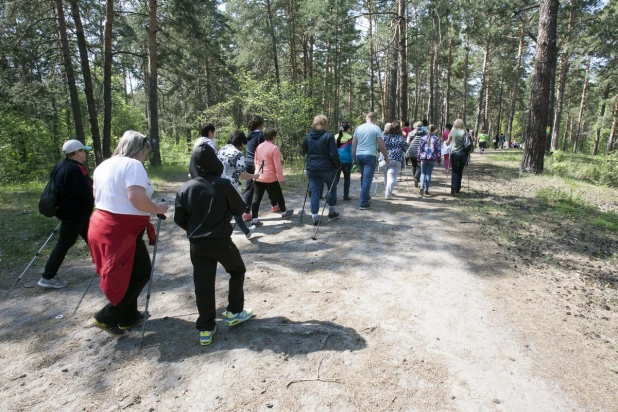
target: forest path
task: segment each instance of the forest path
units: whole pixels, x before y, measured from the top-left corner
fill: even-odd
[[[446,173],[436,166],[432,195],[422,199],[407,176],[397,184],[394,200],[384,200],[381,180],[370,211],[359,211],[357,200],[338,203],[341,219],[323,224],[315,241],[311,240],[314,229],[307,214],[303,225],[298,216],[304,197],[304,188],[286,192],[286,202],[297,211],[292,220],[285,221],[267,211],[261,218],[265,223],[250,242],[237,232],[233,236],[248,269],[245,287],[246,306],[255,309],[255,319],[230,329],[219,319],[219,328],[210,347],[200,347],[194,324],[196,311],[187,239],[170,219],[162,225],[144,350],[138,351],[139,330],[117,340],[90,326],[88,317],[106,302],[96,286],[91,288],[75,317],[70,315],[93,270],[88,259],[67,263],[66,276],[72,284],[64,291],[42,291],[27,283],[26,287],[2,291],[0,309],[4,315],[0,332],[0,401],[6,410],[305,410],[440,410],[559,411],[585,409],[567,378],[546,362],[543,342],[531,339],[518,321],[543,307],[516,308],[502,297],[522,292],[516,272],[485,254],[456,198],[446,194]],[[219,266],[217,284],[218,314],[225,310],[228,276]],[[595,409],[611,410],[615,393],[599,399]],[[172,197],[179,183],[172,182],[160,193]],[[351,195],[358,200],[358,174],[354,176]]]

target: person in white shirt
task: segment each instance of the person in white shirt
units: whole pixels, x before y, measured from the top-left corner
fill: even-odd
[[[91,218],[88,233],[88,243],[96,270],[100,277],[100,288],[109,301],[107,305],[94,315],[93,322],[95,326],[115,336],[123,335],[126,330],[138,325],[146,319],[148,314],[137,310],[137,299],[143,288],[148,282],[151,272],[150,257],[142,237],[147,230],[150,244],[154,244],[155,231],[150,221],[150,214],[165,214],[168,208],[165,202],[155,203],[150,199],[154,191],[143,164],[147,156],[149,145],[146,136],[134,131],[127,131],[120,140],[113,156],[100,164],[93,174],[93,184],[96,209]]]
[[[231,181],[232,184],[239,194],[241,194],[242,186],[241,179],[259,179],[259,173],[253,174],[247,173],[245,163],[244,156],[241,150],[243,146],[247,144],[247,138],[244,132],[240,130],[235,130],[228,139],[228,144],[222,147],[217,153],[218,158],[224,166],[224,170],[221,176]],[[242,215],[234,216],[237,225],[249,240],[257,226],[247,227]]]

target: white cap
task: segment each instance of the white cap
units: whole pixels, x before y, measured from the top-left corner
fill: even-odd
[[[92,147],[90,146],[86,146],[79,141],[77,140],[70,140],[66,142],[65,142],[63,146],[62,150],[64,154],[67,154],[75,152],[79,150],[84,150],[88,151],[92,149]]]

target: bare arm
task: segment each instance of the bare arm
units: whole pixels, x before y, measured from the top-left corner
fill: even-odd
[[[243,172],[240,176],[241,179],[245,179],[247,180],[252,179],[257,180],[259,177],[259,173],[254,174],[246,173],[248,172]]]
[[[356,164],[356,150],[358,141],[356,136],[353,136],[352,147],[352,159],[354,164]]]
[[[377,140],[378,147],[383,156],[386,163],[389,163],[388,153],[382,137],[378,137]]]
[[[130,201],[133,206],[140,211],[152,214],[163,214],[167,212],[168,206],[166,202],[161,202],[156,204],[147,196],[145,188],[138,185],[134,185],[127,188],[127,194]]]

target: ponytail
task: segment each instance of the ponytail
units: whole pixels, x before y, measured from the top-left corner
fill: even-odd
[[[248,129],[249,131],[253,131],[257,129],[261,126],[263,125],[263,119],[261,116],[257,115],[255,115],[252,120],[251,119],[248,123]]]
[[[337,141],[337,147],[339,148],[341,145],[341,140],[343,136],[344,131],[346,131],[350,129],[350,125],[348,121],[345,121],[341,122],[339,129]]]

